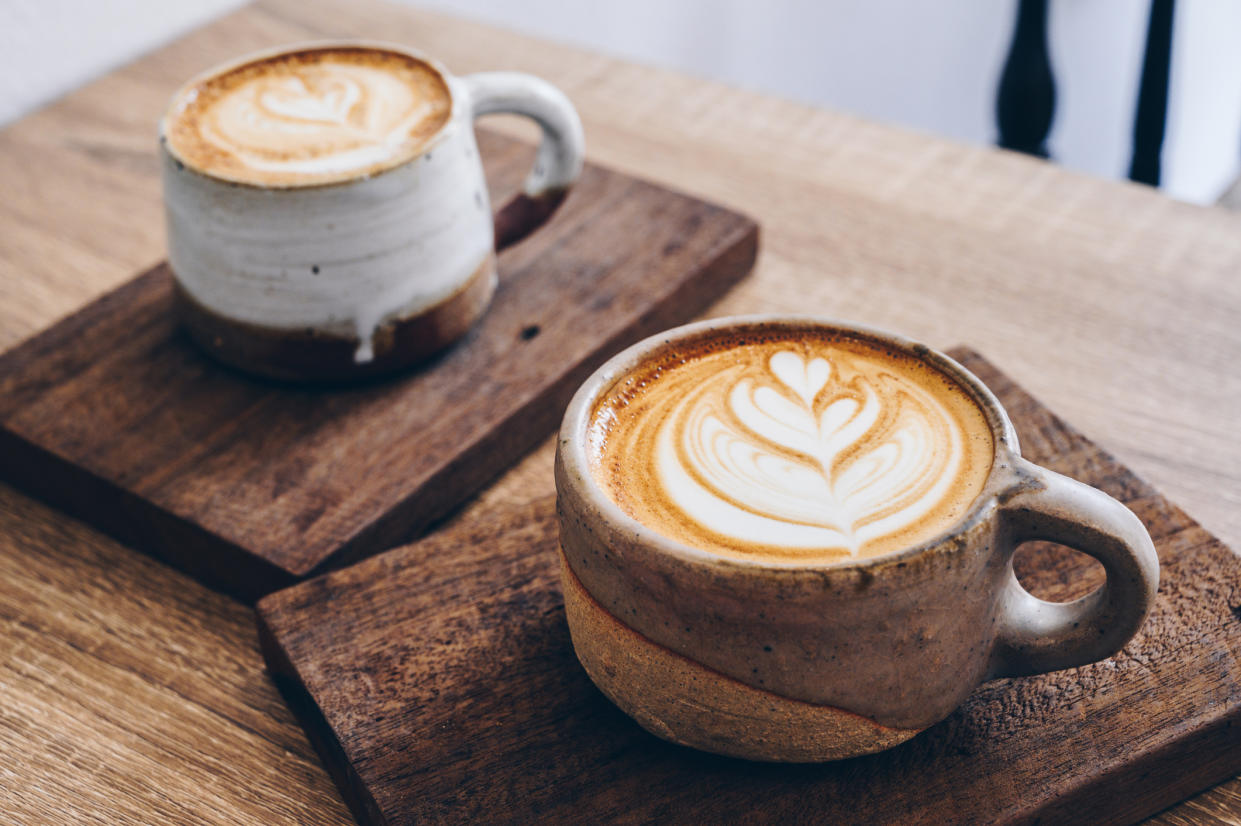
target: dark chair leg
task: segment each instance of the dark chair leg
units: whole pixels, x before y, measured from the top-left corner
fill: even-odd
[[[1049,157],[1046,142],[1053,119],[1055,104],[1055,86],[1048,49],[1047,34],[1048,0],[1020,0],[1010,49],[1001,75],[997,97],[996,113],[999,135],[998,146],[1045,158]]]
[[[1129,173],[1130,180],[1155,186],[1159,186],[1161,174],[1161,152],[1165,134],[1174,12],[1174,0],[1152,0],[1133,133],[1133,152]]]

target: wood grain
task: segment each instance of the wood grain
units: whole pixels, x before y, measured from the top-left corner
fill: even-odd
[[[750,271],[757,251],[757,227],[742,215],[588,164],[562,211],[533,238],[500,254],[501,281],[490,310],[462,341],[426,366],[393,380],[346,387],[306,388],[255,380],[217,364],[199,352],[174,324],[172,274],[162,265],[100,299],[0,358],[0,476],[228,593],[250,600],[302,578],[408,540],[464,500],[554,430],[573,391],[603,359],[637,339],[688,320]],[[509,138],[484,134],[479,141],[490,179],[500,192],[518,187],[533,148]]]
[[[492,822],[854,822],[906,824],[1075,822],[1097,824],[1131,822],[1241,769],[1241,561],[1190,518],[976,355],[953,353],[992,388],[1013,417],[1026,457],[1106,490],[1132,506],[1152,533],[1164,568],[1158,602],[1143,631],[1117,657],[1084,668],[987,684],[944,722],[886,754],[823,766],[771,766],[717,758],[668,744],[642,731],[595,690],[572,654],[558,582],[554,501],[550,498],[489,518],[462,522],[421,542],[267,597],[258,606],[267,661],[362,823],[390,825],[434,821]],[[1102,583],[1102,570],[1077,554],[1044,545],[1023,552],[1022,578],[1037,595],[1058,601],[1083,594]]]
[[[264,674],[250,610],[0,484],[0,755],[0,811],[6,824],[121,824],[188,823],[340,824],[349,822],[348,814],[294,720]]]
[[[763,249],[753,276],[708,313],[801,310],[889,327],[941,347],[968,340],[1233,547],[1241,546],[1241,442],[1234,437],[1241,404],[1241,215],[1175,203],[1146,188],[1093,179],[1022,157],[946,141],[434,13],[364,0],[268,0],[219,20],[66,96],[0,133],[0,347],[11,347],[165,257],[154,137],[157,118],[176,86],[193,73],[249,50],[310,37],[361,35],[415,44],[442,58],[454,72],[504,68],[538,73],[567,91],[583,116],[591,159],[755,215],[764,227]],[[305,740],[265,680],[251,629],[241,620],[221,625],[211,607],[220,596],[6,488],[1,488],[6,631],[14,622],[41,629],[37,636],[6,637],[6,659],[35,658],[53,676],[39,683],[6,675],[0,689],[0,753],[22,755],[0,766],[0,808],[15,825],[92,821],[150,823],[187,820],[240,824],[339,822],[348,818],[318,765],[272,761]],[[519,507],[546,489],[553,454],[549,441],[486,490],[463,519],[493,508]],[[128,732],[147,718],[150,695],[212,680],[218,690],[163,705],[167,737],[151,736],[146,747],[162,767],[147,781],[117,784],[112,778],[149,776]],[[117,671],[93,666],[73,649],[137,632],[165,642],[135,644],[134,658],[153,665],[138,690]],[[1232,781],[1155,818],[1165,824],[1241,822],[1241,782]],[[282,783],[217,785],[205,804],[197,770],[179,765],[180,741],[192,742],[203,760],[256,778],[283,771]],[[78,711],[94,692],[120,685],[107,725]],[[62,617],[87,616],[94,636],[70,638],[58,628]],[[235,713],[237,695],[270,714],[268,728]],[[496,117],[487,126],[532,138],[518,123]],[[160,664],[165,651],[194,653]],[[103,778],[82,766],[112,767]]]

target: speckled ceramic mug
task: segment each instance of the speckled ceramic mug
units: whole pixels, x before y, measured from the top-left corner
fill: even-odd
[[[1158,583],[1157,556],[1144,526],[1127,507],[1098,490],[1024,460],[1011,421],[990,390],[951,358],[896,335],[826,320],[791,317],[744,317],[691,324],[640,342],[609,361],[582,385],[567,410],[559,436],[555,468],[566,614],[578,659],[601,691],[651,733],[675,742],[724,755],[771,761],[824,761],[874,752],[899,744],[947,716],[984,680],[1071,668],[1113,655],[1136,633],[1152,606]],[[630,516],[604,489],[594,465],[592,423],[602,400],[633,376],[658,377],[661,363],[674,368],[680,355],[724,335],[739,341],[799,333],[847,336],[926,366],[958,385],[977,407],[994,452],[980,491],[947,529],[925,541],[867,558],[803,564],[730,558],[677,541]],[[1063,543],[1101,561],[1107,584],[1082,599],[1061,605],[1038,600],[1019,585],[1012,568],[1013,551],[1028,539]]]
[[[581,123],[566,96],[539,78],[509,71],[454,77],[433,59],[405,47],[381,43],[349,41],[295,45],[249,56],[196,77],[177,92],[159,130],[170,261],[180,319],[197,343],[222,361],[251,372],[288,380],[338,380],[390,372],[428,357],[463,335],[487,308],[496,284],[495,252],[531,233],[557,208],[583,168]],[[531,117],[544,133],[523,191],[493,216],[473,131],[474,118],[499,111]]]

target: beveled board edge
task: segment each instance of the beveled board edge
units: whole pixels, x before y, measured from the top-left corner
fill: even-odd
[[[296,677],[296,669],[277,640],[277,636],[269,627],[262,612],[256,612],[260,647],[270,676],[282,698],[297,718],[351,812],[359,823],[385,823],[382,811],[348,759],[338,738],[310,693]]]
[[[147,500],[26,439],[6,426],[9,405],[0,399],[0,480],[89,524],[120,541],[171,564],[214,589],[246,602],[297,582],[296,575],[187,520],[178,517]],[[15,373],[23,364],[48,355],[64,335],[90,324],[96,317],[137,301],[141,295],[161,289],[161,281],[167,277],[166,265],[162,262],[0,355],[0,378]]]
[[[385,567],[403,551],[419,543],[413,542],[383,553],[355,565],[312,578],[266,596],[256,604],[256,620],[260,645],[269,674],[282,697],[295,714],[354,816],[361,824],[389,824],[382,810],[353,766],[336,732],[328,722],[317,700],[307,687],[281,639],[281,634],[272,619],[285,610],[297,610],[299,605],[318,602],[342,580],[357,584],[363,566]],[[487,519],[501,531],[515,529],[554,512],[555,497],[548,495],[524,504],[504,507],[487,514]],[[474,523],[463,523],[455,527],[468,533]],[[446,537],[454,528],[449,527],[434,537]]]

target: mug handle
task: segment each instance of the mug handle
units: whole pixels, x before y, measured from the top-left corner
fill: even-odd
[[[523,239],[546,221],[559,206],[582,171],[584,156],[584,138],[580,119],[572,104],[560,90],[536,76],[515,72],[481,72],[462,77],[469,95],[473,117],[496,113],[507,113],[527,116],[537,122],[543,133],[532,170],[527,177],[522,192],[509,200],[494,216],[495,248],[499,251]]]
[[[997,635],[990,677],[1023,676],[1074,667],[1104,659],[1119,651],[1138,631],[1154,603],[1159,579],[1159,563],[1150,535],[1132,510],[1102,491],[1015,456],[1014,469],[1027,483],[1002,506],[1013,550],[1027,540],[1044,540],[1063,544],[1096,558],[1104,567],[1107,581],[1093,593],[1068,603],[1052,603],[1035,598],[1018,581],[1009,562],[1008,582],[1000,598]]]

